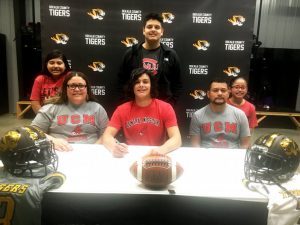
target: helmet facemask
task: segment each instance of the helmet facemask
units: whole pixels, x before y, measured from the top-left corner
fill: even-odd
[[[7,133],[1,140],[1,159],[4,165],[5,169],[13,175],[20,177],[44,177],[49,173],[57,170],[58,158],[53,148],[53,143],[46,138],[42,131],[37,128],[30,126],[18,128],[11,133]],[[16,134],[17,131],[17,139],[10,134]],[[10,142],[10,144],[6,144]],[[12,142],[16,142],[12,144]]]
[[[287,181],[292,178],[299,165],[300,159],[300,153],[299,149],[297,145],[293,140],[289,139],[283,135],[279,134],[272,134],[268,135],[265,135],[256,140],[255,144],[251,148],[247,150],[245,157],[245,161],[244,168],[245,178],[253,182],[258,182],[262,183],[273,184],[282,183]]]

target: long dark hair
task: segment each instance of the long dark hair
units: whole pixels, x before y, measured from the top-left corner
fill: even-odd
[[[147,70],[143,68],[137,68],[133,70],[131,74],[130,79],[127,86],[126,97],[130,100],[131,100],[135,99],[134,88],[134,86],[136,82],[143,74],[147,74],[149,77],[151,85],[150,94],[152,98],[156,98],[158,95],[157,84],[157,80],[156,78],[151,71]]]
[[[67,84],[69,80],[76,76],[80,77],[85,80],[86,84],[87,92],[87,97],[86,101],[93,101],[97,102],[97,101],[91,90],[91,86],[87,76],[84,73],[75,71],[70,71],[66,76],[62,85],[62,92],[60,97],[56,103],[57,104],[66,104],[68,103],[67,88]]]
[[[48,71],[47,66],[49,60],[56,58],[61,58],[65,65],[65,70],[64,72],[65,74],[69,72],[71,69],[68,62],[66,57],[64,53],[63,53],[59,50],[55,49],[46,55],[43,65],[42,70],[41,72],[46,75],[48,76],[52,76],[50,72]]]

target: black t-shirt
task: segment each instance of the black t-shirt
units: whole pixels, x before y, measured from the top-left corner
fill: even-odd
[[[158,48],[150,50],[143,48],[142,54],[143,54],[142,60],[143,68],[148,70],[152,71],[155,76],[158,72],[159,66],[159,58],[161,50],[161,49],[159,46]]]

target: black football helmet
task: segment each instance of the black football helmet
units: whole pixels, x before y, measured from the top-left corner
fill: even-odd
[[[1,159],[5,169],[10,173],[16,176],[21,177],[44,177],[49,173],[57,170],[58,158],[53,148],[52,142],[47,139],[43,131],[36,127],[30,126],[23,126],[7,131],[1,139],[0,142],[0,159]]]
[[[297,169],[299,165],[300,161],[300,151],[297,143],[293,140],[284,135],[277,133],[270,133],[262,136],[258,138],[252,146],[246,151],[244,168],[245,178],[249,180],[249,181],[267,183],[267,184],[282,183],[287,181],[293,176]]]

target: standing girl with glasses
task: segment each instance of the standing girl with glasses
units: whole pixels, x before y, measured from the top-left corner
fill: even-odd
[[[105,110],[96,100],[92,93],[89,82],[86,75],[80,72],[72,71],[66,76],[62,85],[62,93],[59,99],[55,103],[46,105],[41,108],[31,124],[38,127],[46,133],[49,139],[53,141],[56,150],[65,151],[73,150],[70,143],[83,143],[87,144],[96,143],[102,144],[102,135],[107,125],[108,117]]]
[[[248,119],[250,131],[253,133],[254,128],[258,126],[258,122],[257,122],[255,106],[251,103],[245,99],[245,97],[248,91],[248,85],[246,79],[242,77],[234,77],[230,82],[230,87],[231,95],[229,99],[228,100],[228,104],[232,105],[244,111]]]

